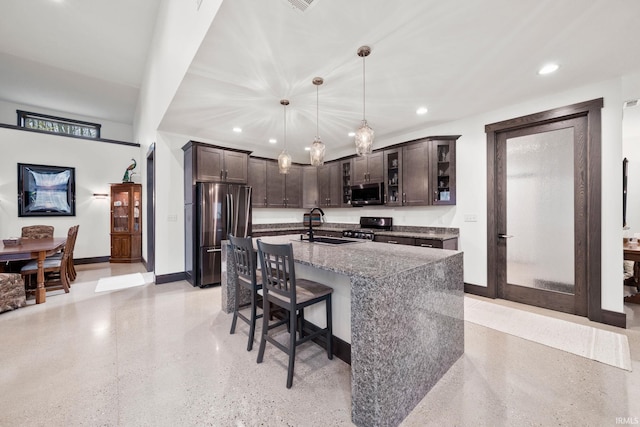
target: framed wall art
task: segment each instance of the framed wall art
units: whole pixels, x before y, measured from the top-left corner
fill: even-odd
[[[18,217],[39,216],[75,216],[75,168],[55,166],[27,164],[18,163]]]

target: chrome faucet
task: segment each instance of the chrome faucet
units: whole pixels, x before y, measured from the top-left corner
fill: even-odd
[[[316,210],[320,212],[321,216],[321,221],[325,220],[324,219],[324,213],[322,209],[318,207],[315,207],[310,210],[309,215],[309,225],[308,234],[309,242],[313,242],[314,240],[313,230],[312,226],[313,220],[313,214]]]

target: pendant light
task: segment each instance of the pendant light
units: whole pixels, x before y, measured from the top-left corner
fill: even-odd
[[[278,157],[278,161],[279,173],[284,174],[288,173],[292,163],[292,160],[286,149],[286,106],[289,105],[289,101],[283,98],[280,102],[281,105],[283,105],[284,113],[284,147],[282,153]]]
[[[357,55],[363,59],[363,118],[361,126],[355,133],[356,154],[360,156],[371,154],[374,138],[374,132],[372,128],[368,126],[365,116],[365,97],[366,93],[365,76],[365,57],[371,53],[371,50],[369,46],[362,46],[357,50]]]
[[[325,148],[325,144],[321,140],[319,134],[319,105],[318,96],[319,86],[323,84],[323,79],[320,77],[315,77],[313,80],[313,84],[316,85],[316,95],[317,111],[316,124],[317,122],[316,136],[311,146],[310,151],[310,161],[312,166],[322,166],[324,163]]]

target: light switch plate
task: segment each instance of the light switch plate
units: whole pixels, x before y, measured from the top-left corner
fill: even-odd
[[[168,218],[167,218],[169,222],[177,222],[177,215],[168,215]]]
[[[464,222],[477,222],[477,215],[475,214],[465,214],[464,217]]]

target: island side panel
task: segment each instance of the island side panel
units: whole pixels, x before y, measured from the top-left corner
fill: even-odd
[[[233,313],[235,304],[235,287],[237,283],[237,277],[234,257],[231,254],[231,247],[229,241],[222,241],[221,268],[221,308],[224,313]],[[239,303],[241,307],[246,304],[250,304],[251,298],[251,292],[242,286],[239,291]],[[262,278],[257,276],[258,283],[261,283]]]
[[[464,324],[463,253],[458,253],[449,257],[391,277],[376,279],[352,278],[352,421],[359,426],[397,426],[411,411],[464,352]]]

